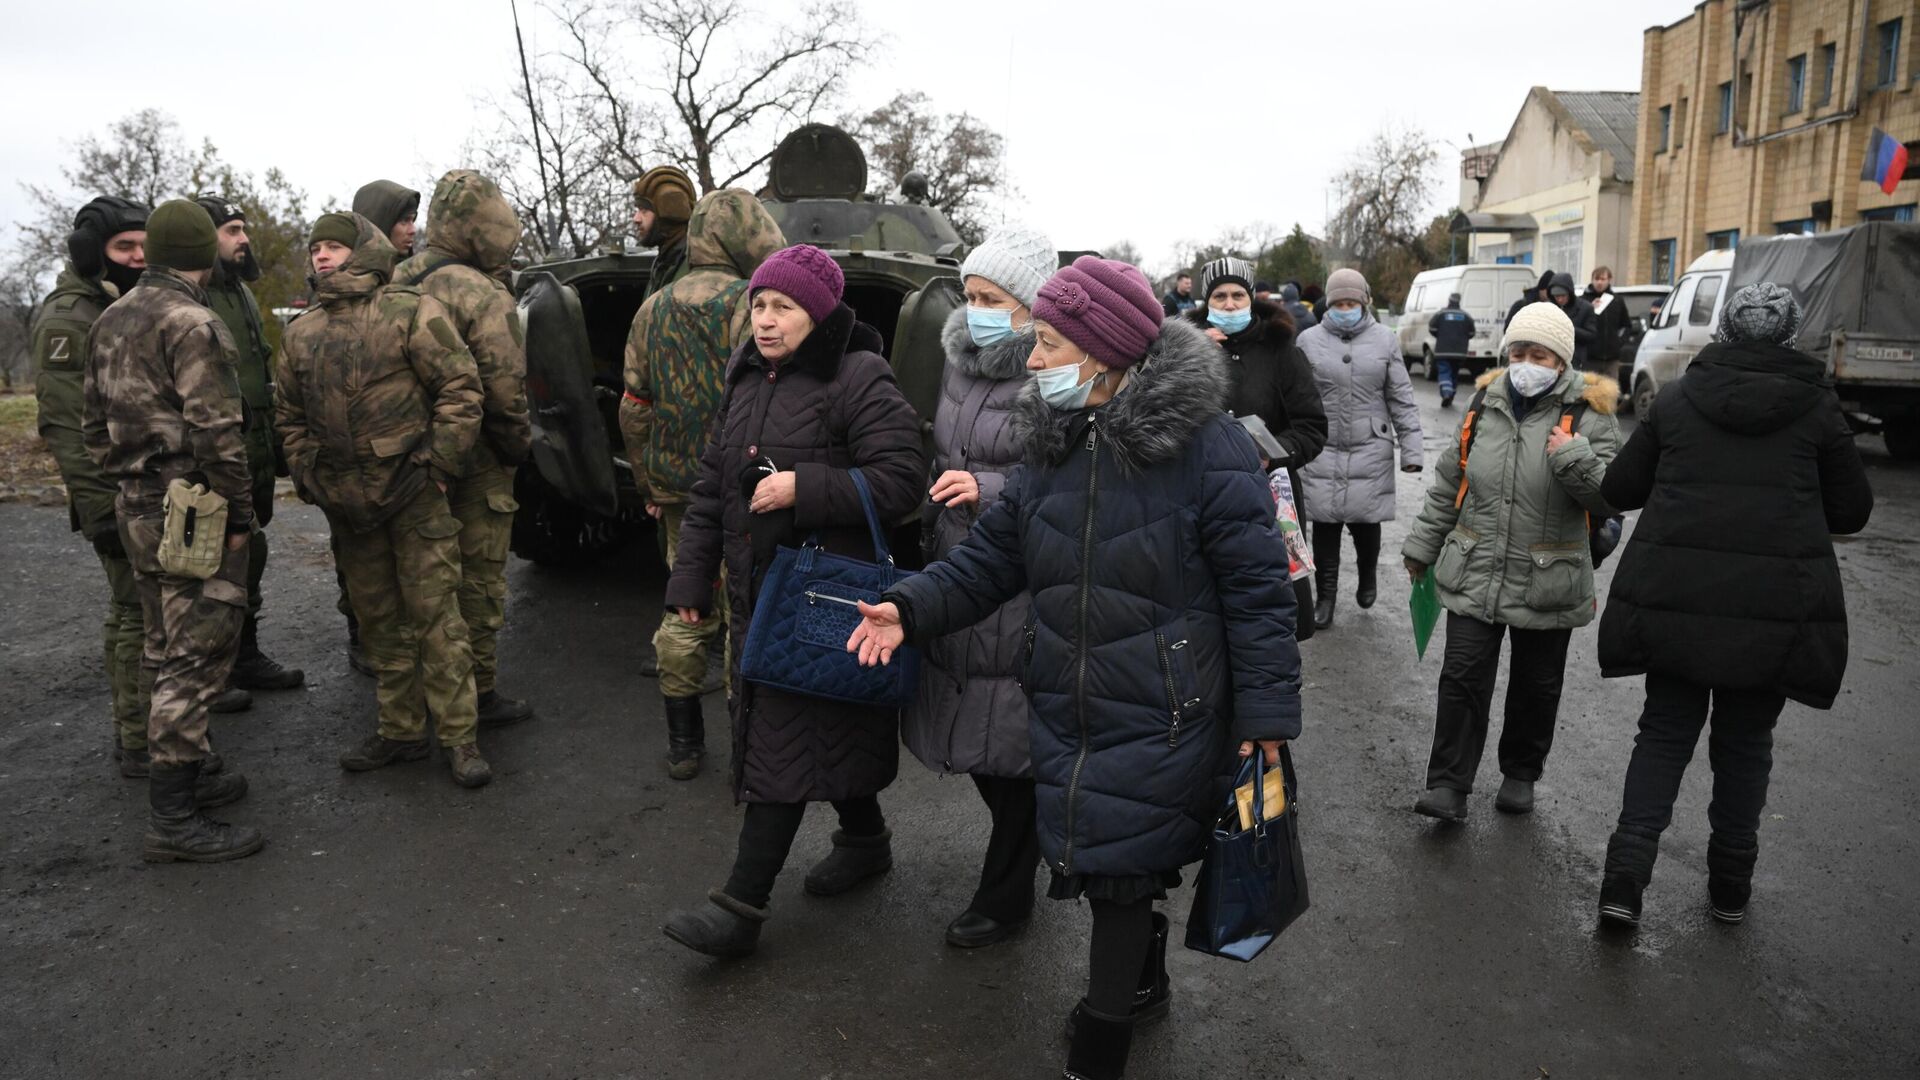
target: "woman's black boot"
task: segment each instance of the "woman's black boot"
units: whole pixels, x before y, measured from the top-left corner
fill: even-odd
[[[1134,1022],[1129,1018],[1117,1018],[1106,1016],[1092,1009],[1083,999],[1075,1008],[1069,1022],[1072,1035],[1063,1080],[1122,1080],[1134,1031]]]
[[[893,864],[890,846],[891,829],[884,829],[880,834],[873,836],[853,836],[840,829],[832,834],[833,851],[810,870],[803,882],[803,888],[810,895],[825,897],[840,895],[869,879],[888,872]]]
[[[1710,912],[1713,918],[1725,924],[1738,925],[1744,921],[1751,894],[1751,881],[1757,858],[1757,843],[1737,844],[1715,834],[1710,835],[1707,856],[1709,879]]]
[[[1170,981],[1166,968],[1166,959],[1170,928],[1166,915],[1156,911],[1152,914],[1153,937],[1142,973],[1140,983],[1134,995],[1131,1017],[1136,1026],[1165,1019],[1170,1009]]]
[[[1331,566],[1316,567],[1316,588],[1318,592],[1313,613],[1313,622],[1316,630],[1325,630],[1333,625],[1339,574],[1338,564]]]
[[[768,909],[750,906],[717,889],[708,894],[709,904],[693,910],[670,911],[662,930],[671,939],[693,950],[707,955],[725,958],[744,957],[755,951],[762,926],[768,917]]]
[[[1358,582],[1355,600],[1360,609],[1371,609],[1377,598],[1377,561],[1361,560],[1357,566]]]

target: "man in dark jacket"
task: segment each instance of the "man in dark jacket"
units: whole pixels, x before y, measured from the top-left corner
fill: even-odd
[[[1173,288],[1162,297],[1162,307],[1165,316],[1172,317],[1186,312],[1194,308],[1197,302],[1192,293],[1192,276],[1186,272],[1181,272],[1176,276]]]
[[[1575,294],[1575,286],[1571,274],[1556,273],[1548,289],[1548,299],[1563,310],[1573,324],[1575,336],[1575,354],[1572,365],[1578,371],[1589,370],[1591,348],[1595,338],[1595,319],[1592,306]]]
[[[1538,302],[1549,302],[1550,298],[1548,292],[1555,276],[1551,270],[1543,272],[1536,286],[1523,290],[1521,296],[1509,308],[1505,323],[1510,323],[1515,315],[1527,305]]]
[[[1618,371],[1622,341],[1632,321],[1623,300],[1611,292],[1612,273],[1609,267],[1601,266],[1594,271],[1588,288],[1581,298],[1593,309],[1595,337],[1589,352],[1589,359],[1599,373],[1628,385],[1630,380],[1621,378],[1622,373]]]
[[[1623,554],[1599,631],[1599,657],[1603,676],[1646,675],[1647,698],[1626,779],[1622,810],[1608,849],[1600,901],[1601,917],[1630,925],[1638,921],[1641,900],[1688,761],[1711,710],[1710,760],[1714,776],[1707,855],[1711,912],[1722,922],[1738,923],[1747,905],[1771,766],[1772,730],[1788,698],[1821,710],[1833,706],[1846,663],[1847,627],[1842,583],[1830,536],[1863,530],[1874,500],[1856,447],[1821,361],[1790,347],[1801,313],[1789,292],[1760,282],[1730,296],[1716,335],[1670,392],[1661,395],[1608,470],[1601,494],[1614,508],[1644,509]]]
[[[1299,286],[1293,283],[1289,283],[1281,289],[1282,305],[1292,322],[1295,334],[1302,333],[1317,324],[1318,320],[1311,307],[1302,300]]]
[[[1446,307],[1430,319],[1429,330],[1434,338],[1433,353],[1443,408],[1450,408],[1455,395],[1455,361],[1471,358],[1471,341],[1476,331],[1474,319],[1460,308],[1461,294],[1452,293]]]

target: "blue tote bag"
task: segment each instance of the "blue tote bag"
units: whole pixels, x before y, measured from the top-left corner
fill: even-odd
[[[1289,747],[1280,748],[1280,761],[1287,805],[1279,816],[1266,820],[1263,796],[1267,767],[1259,749],[1242,764],[1233,784],[1236,789],[1251,781],[1253,785],[1252,828],[1241,829],[1238,806],[1232,794],[1209,840],[1187,926],[1186,947],[1211,955],[1247,962],[1258,956],[1291,922],[1308,909],[1308,891],[1298,832],[1297,783]]]
[[[857,467],[848,469],[869,525],[877,563],[831,554],[820,546],[817,532],[798,549],[779,546],[762,581],[741,654],[740,669],[744,681],[785,692],[862,705],[902,708],[913,700],[919,667],[918,651],[907,645],[895,651],[891,664],[863,668],[845,646],[860,621],[857,602],[878,603],[882,593],[905,575],[896,570],[863,472]]]

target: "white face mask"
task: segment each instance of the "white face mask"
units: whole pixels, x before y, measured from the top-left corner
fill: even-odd
[[[1511,365],[1508,371],[1508,379],[1513,388],[1524,398],[1531,398],[1543,393],[1554,385],[1560,374],[1557,370],[1533,363],[1523,361]]]

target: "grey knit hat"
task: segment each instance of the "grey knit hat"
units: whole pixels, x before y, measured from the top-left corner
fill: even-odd
[[[998,286],[1031,310],[1040,287],[1058,268],[1058,254],[1050,239],[1042,232],[1021,226],[1007,226],[991,234],[967,256],[961,267],[961,277],[978,276]]]
[[[1218,285],[1226,283],[1238,283],[1251,294],[1254,290],[1252,283],[1254,272],[1252,264],[1244,259],[1228,256],[1213,260],[1202,266],[1198,275],[1200,288],[1197,295],[1204,302]]]
[[[1364,306],[1371,306],[1371,295],[1370,288],[1364,277],[1359,271],[1347,268],[1334,271],[1329,277],[1326,286],[1326,301],[1329,306],[1337,301],[1346,300],[1356,301]]]
[[[1739,289],[1727,300],[1713,339],[1723,343],[1752,342],[1791,346],[1802,319],[1802,308],[1789,290],[1770,282],[1758,282]]]

